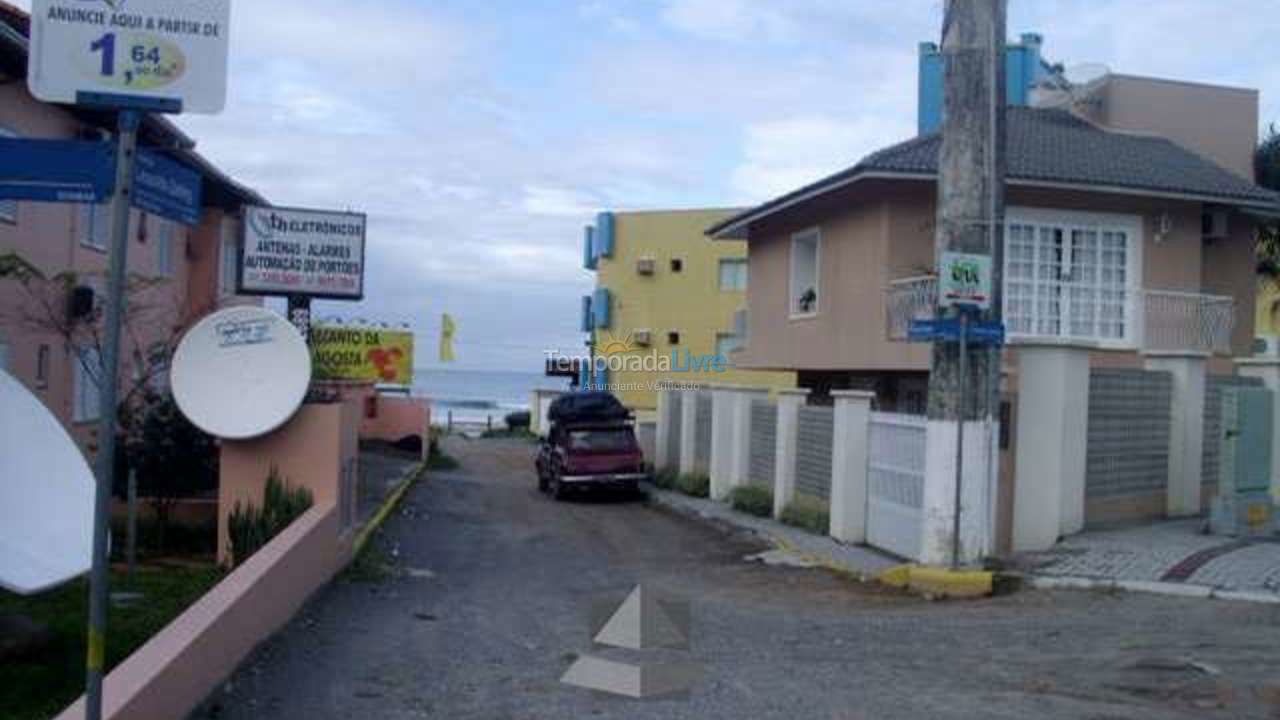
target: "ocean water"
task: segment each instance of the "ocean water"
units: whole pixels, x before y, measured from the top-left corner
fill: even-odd
[[[511,412],[529,409],[531,391],[535,389],[551,389],[568,390],[569,379],[548,377],[540,373],[512,371],[448,370],[417,368],[415,372],[413,392],[417,396],[425,397],[431,400],[433,424],[444,425],[451,411],[455,424],[484,424],[492,420],[495,427],[502,426],[505,416]]]

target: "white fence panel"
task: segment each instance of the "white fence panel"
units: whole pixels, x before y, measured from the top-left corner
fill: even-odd
[[[916,559],[921,554],[923,533],[923,508],[927,439],[927,419],[921,416],[875,412],[871,416],[868,484],[867,543],[909,559]]]

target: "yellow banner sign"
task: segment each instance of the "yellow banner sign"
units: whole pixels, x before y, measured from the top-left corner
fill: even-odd
[[[409,331],[397,331],[373,328],[354,328],[330,326],[313,326],[311,333],[313,375],[315,379],[331,380],[373,381],[381,384],[412,385],[414,334]]]

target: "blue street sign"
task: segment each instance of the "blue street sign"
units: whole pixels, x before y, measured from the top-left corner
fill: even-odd
[[[912,319],[908,332],[908,339],[912,342],[959,342],[961,326],[958,317],[935,319]],[[1003,345],[1005,341],[1005,330],[1003,324],[997,323],[974,322],[968,324],[965,341],[974,345]]]
[[[115,158],[113,144],[88,141],[20,139],[0,138],[0,199],[24,200],[46,202],[99,203],[109,199],[114,189]]]
[[[153,150],[141,149],[137,152],[133,186],[133,205],[141,210],[192,226],[200,224],[202,177],[199,173]]]

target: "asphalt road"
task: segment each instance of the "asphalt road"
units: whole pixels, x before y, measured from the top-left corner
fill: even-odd
[[[386,524],[373,557],[393,569],[350,573],[320,592],[285,630],[263,646],[193,718],[447,718],[454,719],[699,718],[873,719],[890,718],[1280,718],[1280,607],[1126,594],[1025,592],[981,601],[933,602],[878,590],[820,570],[767,566],[742,560],[763,547],[755,541],[635,502],[601,500],[554,503],[534,489],[531,446],[513,441],[453,441],[450,449],[464,464],[458,472],[434,474],[410,493],[403,511]],[[687,698],[644,700],[617,698],[560,684],[559,677],[578,655],[592,653],[587,610],[600,595],[621,594],[638,583],[691,600],[692,658],[707,674]]]

